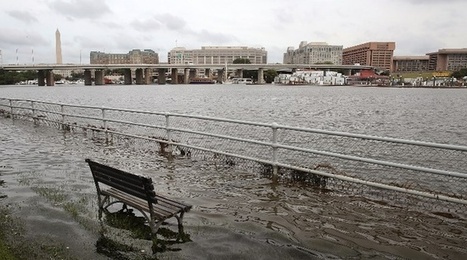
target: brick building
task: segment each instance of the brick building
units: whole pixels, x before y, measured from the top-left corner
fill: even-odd
[[[392,71],[393,59],[393,55],[395,48],[395,42],[368,42],[362,44],[350,47],[343,49],[343,65],[351,65],[356,64],[373,66],[378,69]]]

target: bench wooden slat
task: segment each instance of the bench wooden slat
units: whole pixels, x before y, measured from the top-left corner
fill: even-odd
[[[143,211],[150,213],[149,208],[147,201],[145,201],[136,197],[130,196],[118,190],[112,188],[101,192],[104,194],[109,195],[127,203],[128,205],[136,208]],[[156,215],[156,219],[163,220],[172,217],[176,214],[185,211],[183,208],[177,207],[170,207],[159,202],[164,200],[159,198],[163,198],[159,196],[158,197],[158,203],[153,204],[153,211]]]
[[[98,176],[94,176],[95,180],[125,192],[142,199],[149,200],[154,203],[156,202],[155,195],[155,193],[153,194],[154,196],[149,196],[148,198],[147,192],[143,189],[132,189],[135,187],[129,186],[125,186],[125,184],[121,182],[114,180],[110,180],[107,178],[96,175]]]
[[[101,173],[107,176],[111,176],[117,179],[121,179],[125,181],[126,182],[131,183],[137,186],[143,182],[152,183],[152,180],[149,178],[134,174],[129,173],[122,170],[120,170],[110,166],[104,165],[91,161],[90,160],[89,164],[92,169],[93,173]]]

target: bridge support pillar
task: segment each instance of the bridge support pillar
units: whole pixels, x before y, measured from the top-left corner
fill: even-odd
[[[171,83],[174,84],[178,84],[178,69],[176,68],[172,68],[171,73]]]
[[[224,81],[224,72],[225,70],[224,69],[220,69],[218,70],[217,83],[223,83]]]
[[[198,71],[197,69],[190,69],[189,74],[189,78],[190,80],[197,77]]]
[[[102,70],[95,70],[95,85],[104,85],[104,71]]]
[[[46,82],[47,86],[54,86],[54,75],[52,70],[46,70]]]
[[[152,83],[152,72],[153,70],[149,68],[145,68],[147,69],[144,69],[144,82],[145,80],[144,84],[148,85]]]
[[[264,84],[264,69],[260,68],[259,70],[258,68],[258,78],[257,80],[258,84]]]
[[[143,83],[143,70],[141,68],[137,68],[139,69],[136,69],[135,73],[136,83],[138,85],[142,85]]]
[[[45,73],[46,74],[44,70],[39,70],[38,73],[38,86],[45,86],[45,75],[46,77]]]
[[[190,69],[185,69],[184,72],[184,84],[189,84],[189,77]]]
[[[162,68],[160,69],[158,69],[158,84],[162,85],[166,84],[166,77],[165,72],[166,74],[166,69]]]
[[[127,85],[131,85],[132,83],[132,73],[131,69],[124,69],[124,84]]]
[[[92,74],[91,70],[87,69],[85,69],[84,72],[84,84],[85,86],[89,86],[92,85]]]
[[[238,69],[236,73],[237,77],[239,78],[243,78],[243,69]]]
[[[206,68],[204,73],[205,77],[210,78],[212,77],[212,70],[210,68]]]
[[[353,74],[351,72],[353,71],[350,69],[346,70],[345,71],[345,75],[350,76]]]

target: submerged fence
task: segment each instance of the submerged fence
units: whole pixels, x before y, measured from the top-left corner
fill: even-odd
[[[227,166],[240,167],[263,174],[287,180],[303,182],[322,190],[356,190],[369,196],[379,196],[384,193],[387,200],[398,194],[404,194],[409,196],[411,203],[415,203],[419,200],[440,201],[459,206],[464,209],[467,204],[467,147],[365,135],[286,126],[275,124],[268,124],[199,116],[77,105],[63,104],[30,100],[0,98],[0,115],[16,119],[29,120],[37,124],[45,124],[59,127],[64,130],[75,132],[79,131],[90,132],[108,142],[126,142],[130,140],[139,140],[138,146],[141,151],[154,150],[169,156],[202,156],[207,159],[221,160]]]

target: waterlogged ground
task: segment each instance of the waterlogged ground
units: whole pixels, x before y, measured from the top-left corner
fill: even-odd
[[[0,179],[6,182],[0,188],[0,194],[8,197],[0,199],[0,206],[24,228],[14,234],[27,243],[40,244],[39,248],[53,248],[52,254],[64,255],[71,259],[107,259],[101,251],[113,252],[113,258],[141,259],[151,257],[151,242],[133,236],[130,232],[105,225],[103,230],[98,220],[95,188],[89,169],[83,159],[89,158],[134,172],[152,177],[158,192],[193,205],[192,211],[185,215],[184,224],[186,232],[192,241],[184,243],[173,243],[161,233],[159,237],[169,249],[156,255],[160,259],[405,259],[466,259],[467,222],[465,218],[465,207],[450,207],[450,213],[440,205],[439,210],[393,206],[384,201],[366,200],[357,194],[350,196],[335,189],[326,192],[302,185],[286,183],[274,184],[259,174],[239,170],[220,162],[206,161],[201,157],[181,158],[169,162],[155,151],[140,152],[115,146],[108,146],[85,135],[65,133],[49,127],[35,127],[30,123],[0,118]],[[176,223],[172,219],[164,228],[176,231]],[[130,250],[119,254],[117,248],[123,249],[123,244]]]

